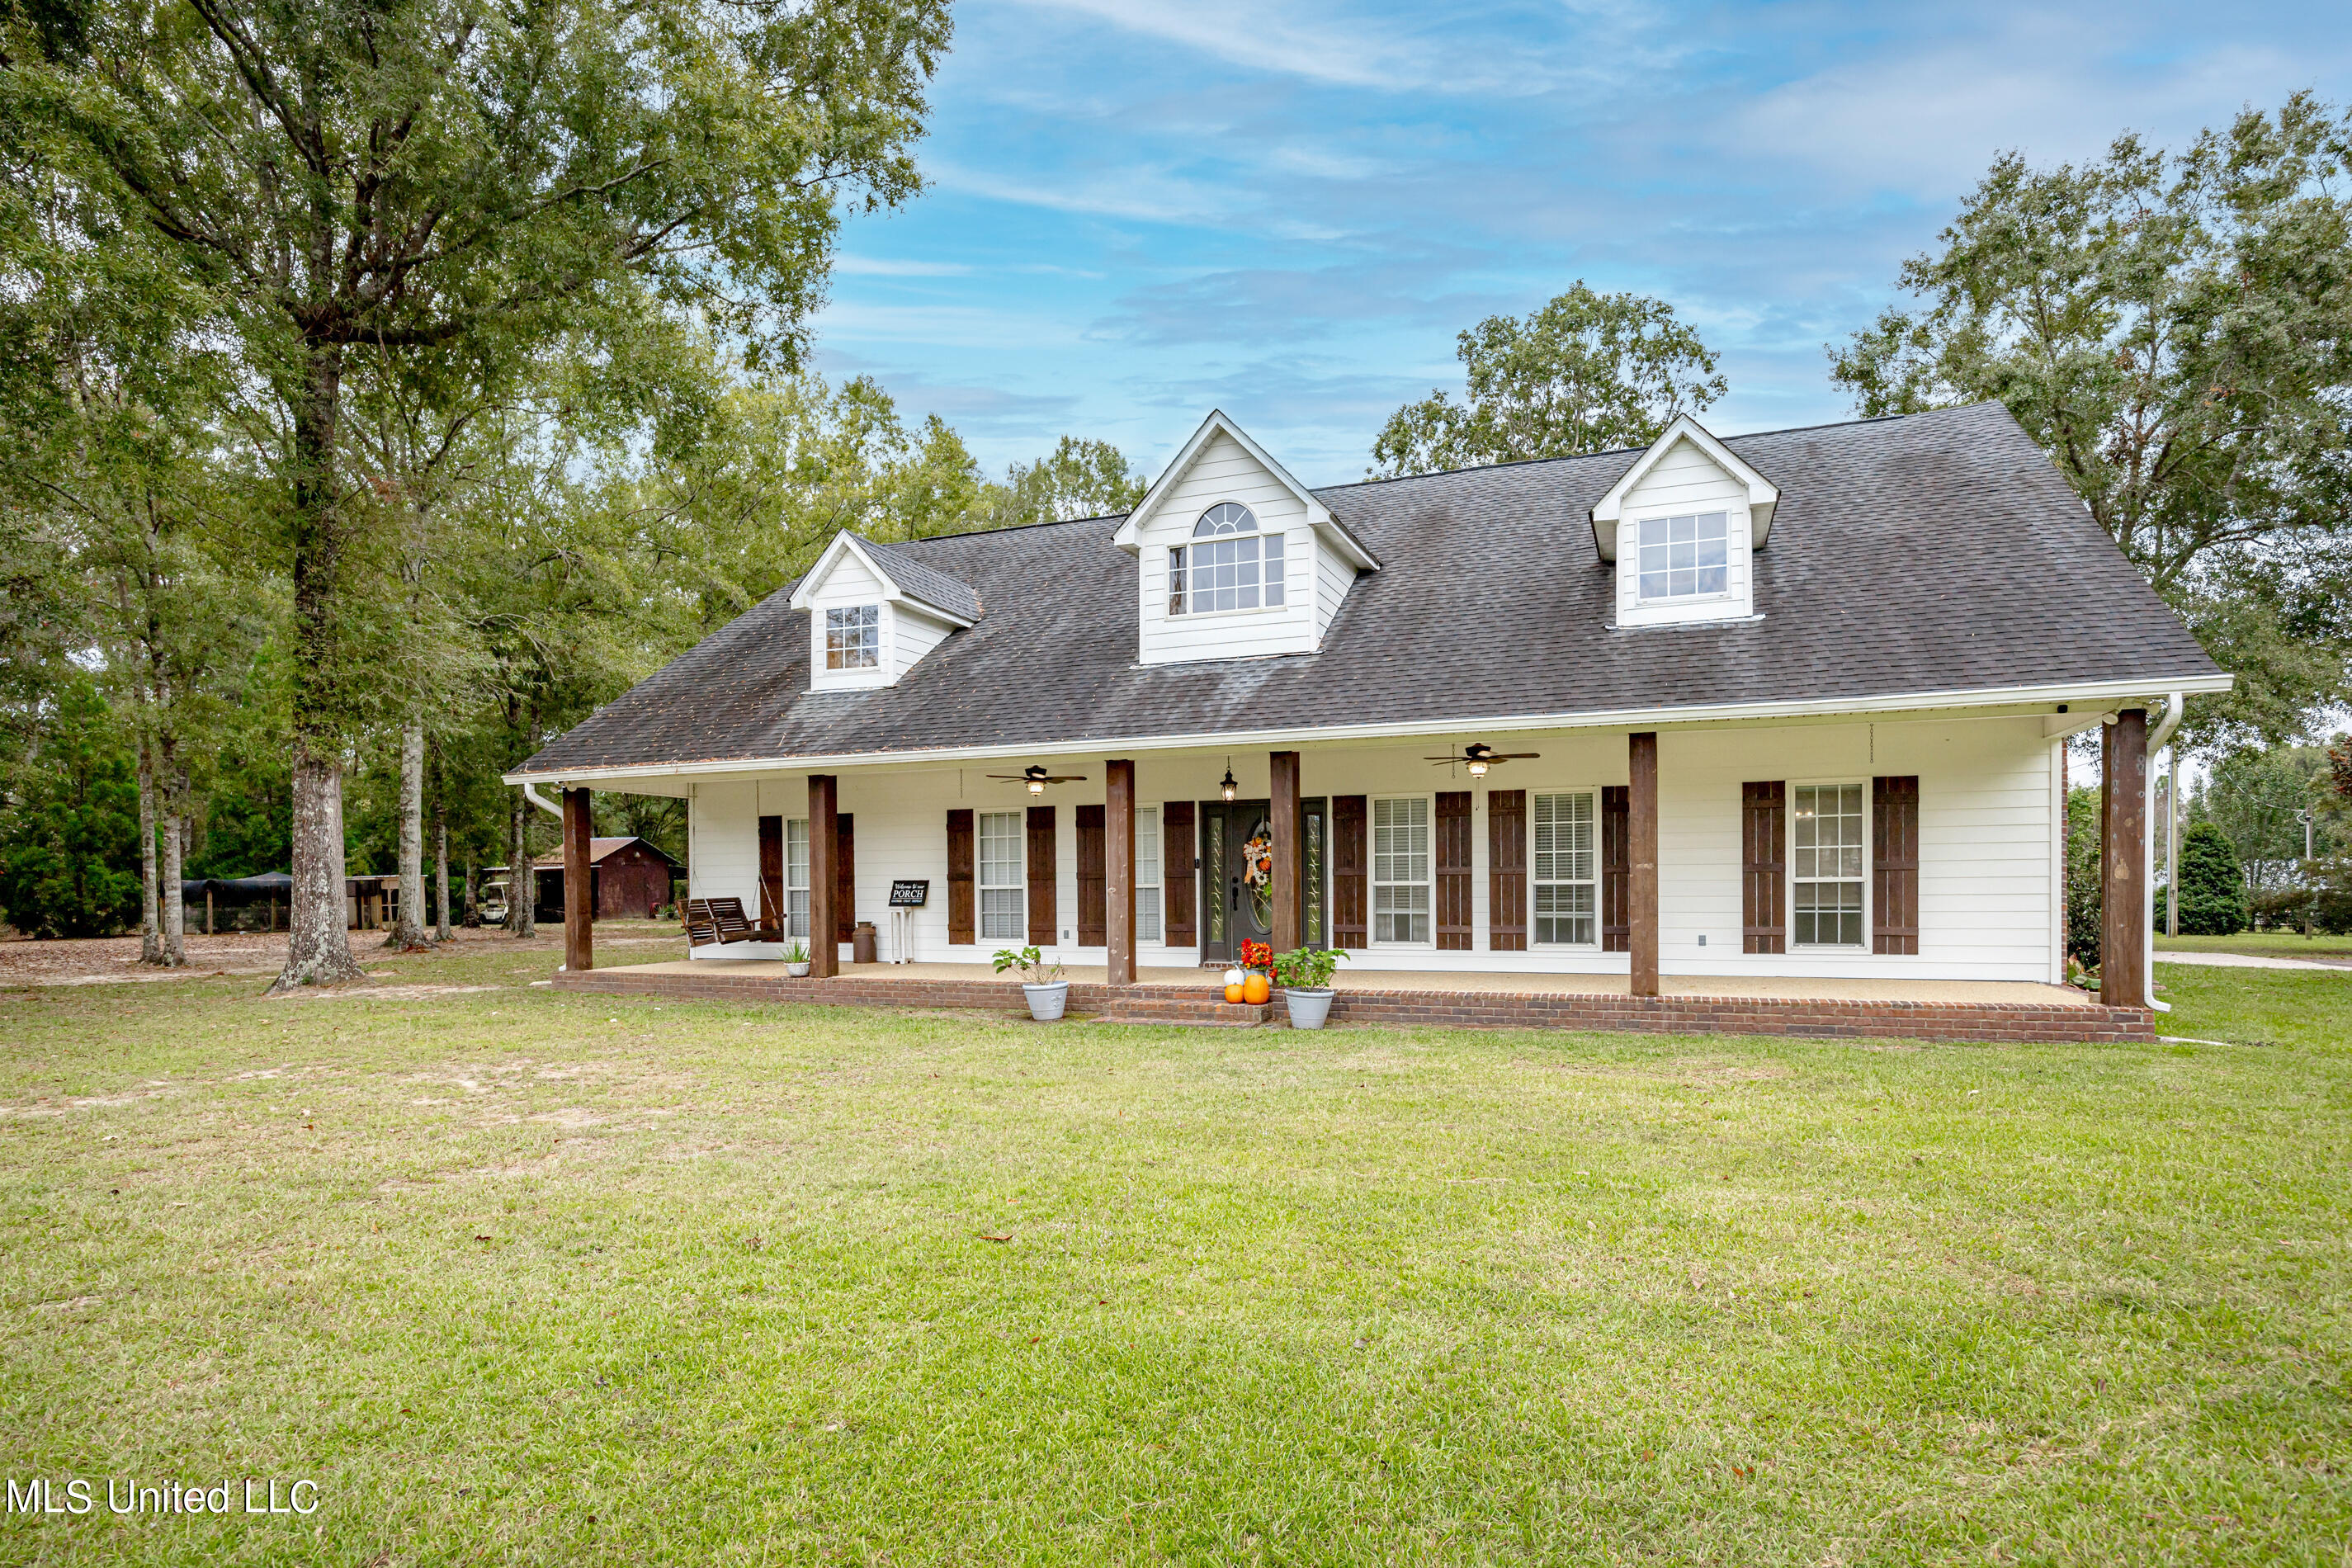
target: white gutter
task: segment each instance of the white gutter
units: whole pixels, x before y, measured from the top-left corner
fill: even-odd
[[[1894,712],[2082,702],[2097,710],[2147,699],[2150,685],[2143,682],[1986,689],[1959,692],[1931,692],[1588,712],[1434,717],[1391,722],[1135,736],[1083,737],[985,746],[664,763],[503,774],[509,784],[559,779],[572,785],[602,781],[908,764],[951,765],[961,763],[1076,754],[1106,755],[1158,751],[1241,748],[1261,744],[1323,743],[1423,737],[1475,731],[1508,731],[1653,727],[1853,716]],[[2223,674],[2177,684],[2184,693],[2229,691],[2234,678]]]
[[[2170,1013],[2169,1005],[2157,999],[2155,993],[2153,947],[2154,914],[2155,826],[2152,810],[2144,810],[2144,915],[2143,927],[2150,956],[2145,967],[2146,1005],[2155,1013]],[[2175,690],[2167,695],[2165,715],[2147,736],[2147,753],[2152,759],[2161,752],[2179,725],[2183,714],[2184,692]],[[2177,901],[2180,890],[2173,887],[2168,896]],[[2147,794],[2151,806],[2155,792],[2152,780]],[[2168,799],[2168,811],[2175,808]]]
[[[528,778],[509,775],[506,782],[520,783],[524,795],[530,803],[555,816],[560,824],[562,819],[562,809],[539,794],[535,784],[529,782]]]

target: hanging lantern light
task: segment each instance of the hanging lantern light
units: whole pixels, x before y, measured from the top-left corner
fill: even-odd
[[[1230,803],[1235,800],[1237,792],[1236,782],[1231,771],[1229,759],[1221,785],[1222,795],[1223,801]]]

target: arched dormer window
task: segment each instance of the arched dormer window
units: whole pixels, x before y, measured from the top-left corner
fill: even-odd
[[[1283,536],[1279,533],[1260,533],[1255,514],[1239,503],[1221,502],[1204,511],[1192,528],[1193,543],[1170,549],[1170,616],[1279,606],[1285,603]]]

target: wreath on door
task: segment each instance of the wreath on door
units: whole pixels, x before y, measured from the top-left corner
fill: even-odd
[[[1270,820],[1262,818],[1243,847],[1244,885],[1252,900],[1257,924],[1263,929],[1272,929],[1271,901],[1274,863]]]

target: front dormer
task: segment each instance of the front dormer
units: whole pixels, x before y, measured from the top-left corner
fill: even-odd
[[[924,656],[957,630],[975,624],[982,610],[978,596],[969,586],[892,548],[844,532],[836,536],[793,594],[789,605],[810,616],[810,689],[815,691],[870,689],[896,685]]]
[[[1615,563],[1615,625],[1624,627],[1743,619],[1755,616],[1752,557],[1768,538],[1779,491],[1770,482],[1687,416],[1679,416],[1591,510],[1593,538],[1602,560]]]
[[[1212,412],[1118,530],[1113,542],[1139,561],[1139,662],[1144,665],[1314,653],[1360,571],[1377,571],[1380,563],[1330,511],[1221,412]]]

